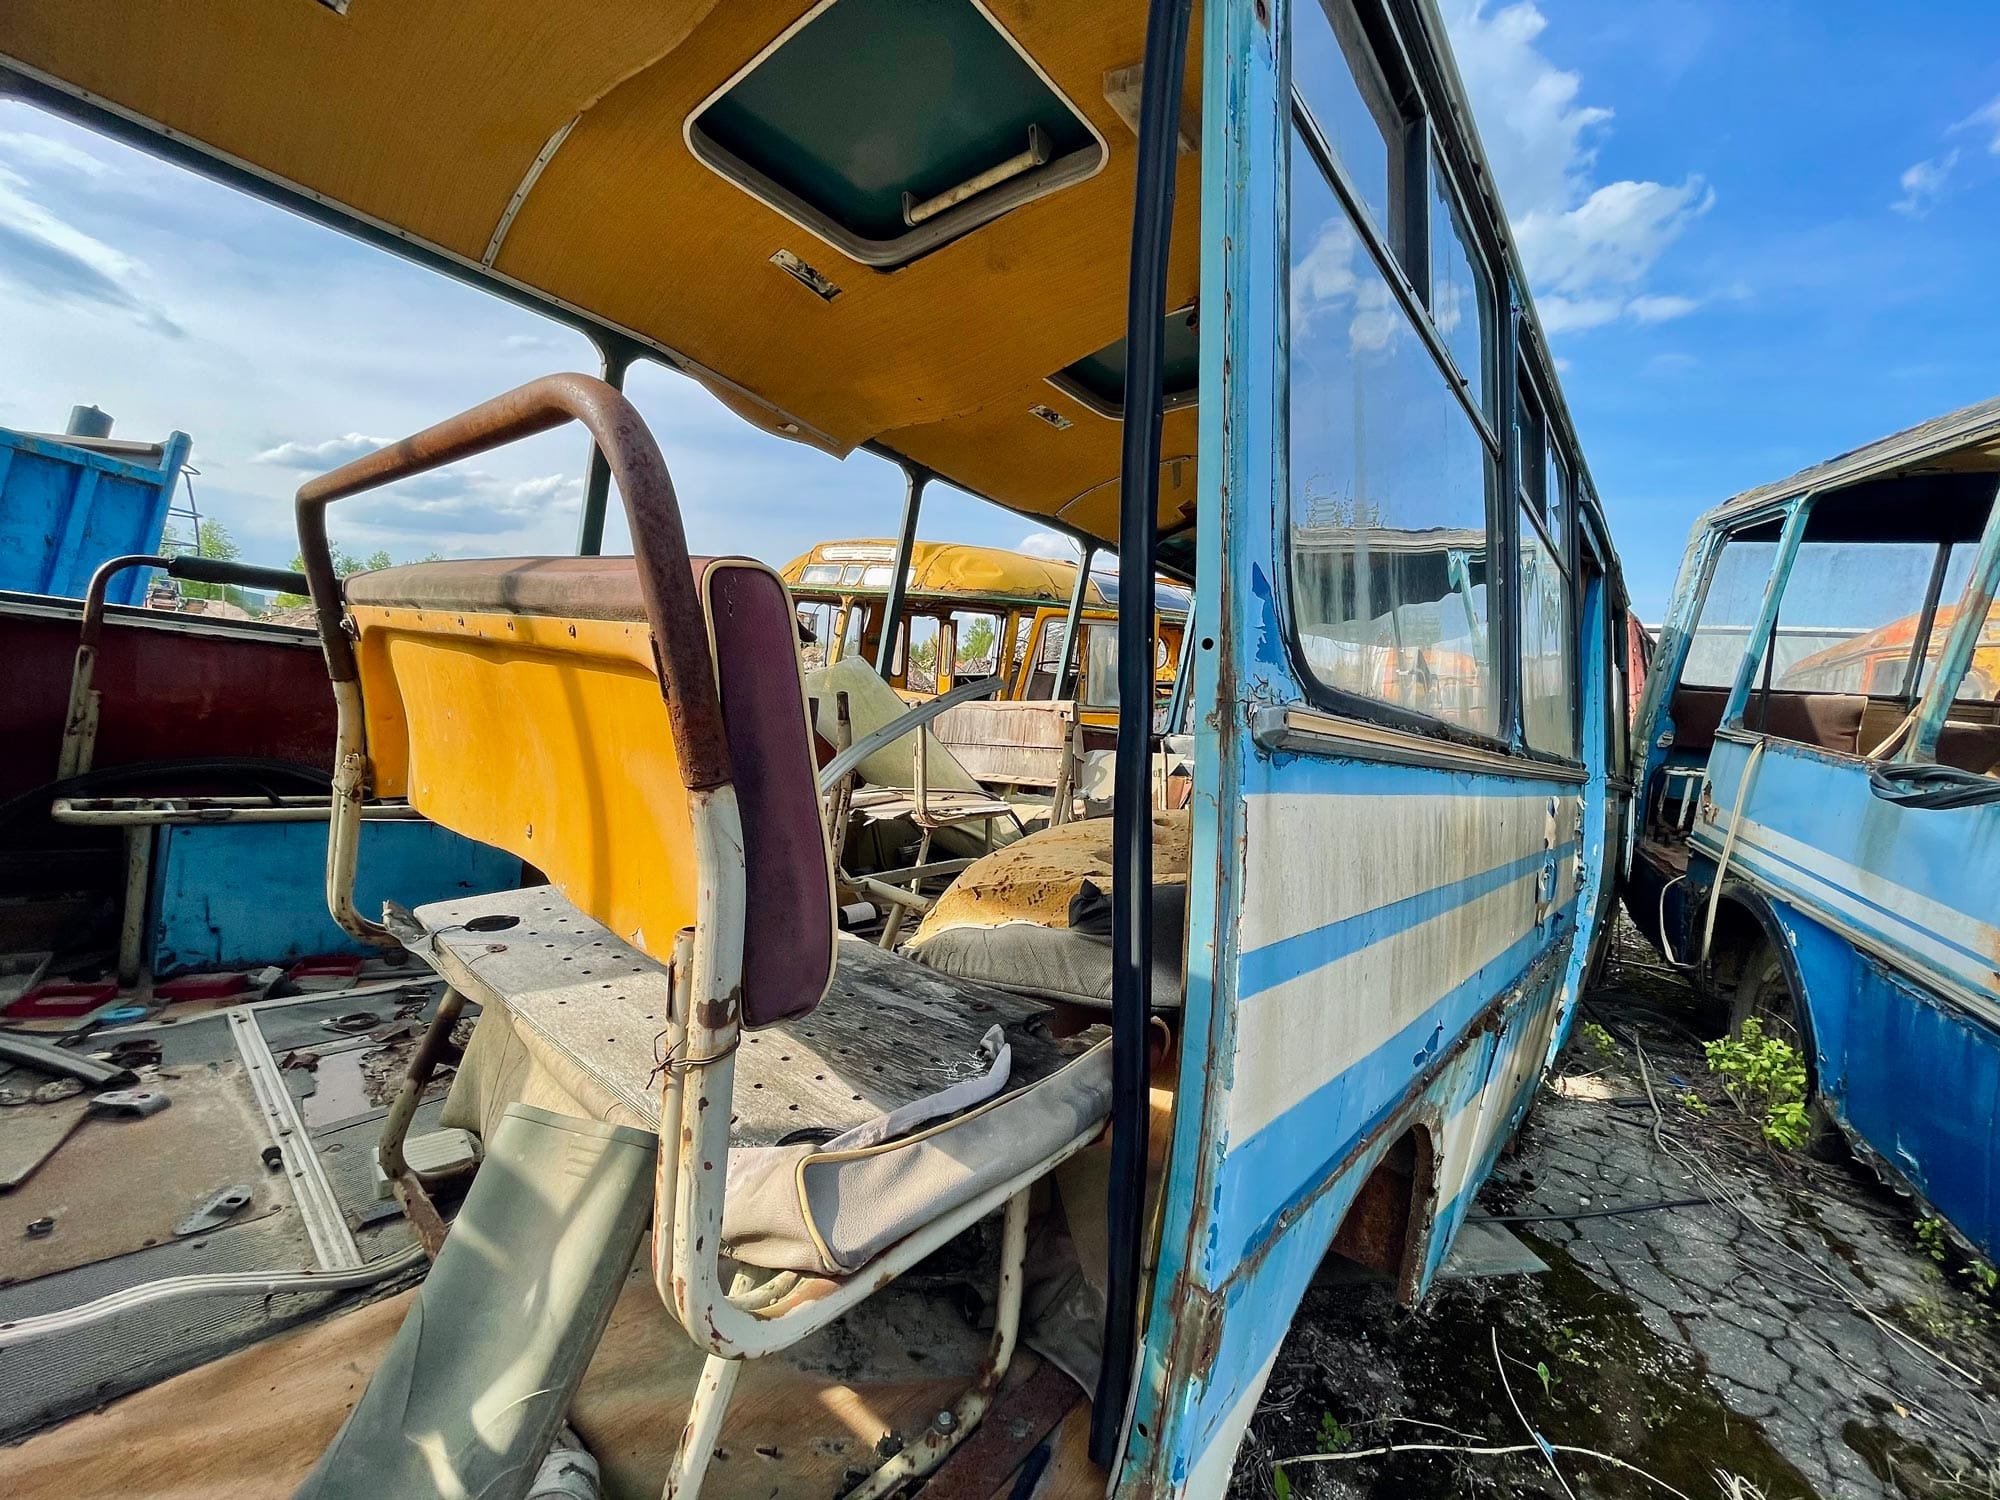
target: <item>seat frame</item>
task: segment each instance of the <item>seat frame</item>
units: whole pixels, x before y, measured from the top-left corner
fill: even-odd
[[[694,593],[679,513],[665,465],[642,419],[619,392],[590,376],[547,376],[310,482],[297,495],[298,527],[337,704],[338,733],[326,880],[329,911],[347,932],[384,947],[403,943],[388,925],[361,916],[352,897],[358,839],[369,774],[359,673],[326,531],[326,504],[576,419],[588,427],[614,474],[628,513],[671,726],[687,791],[697,882],[694,923],[676,933],[667,974],[671,999],[661,1083],[651,1261],[658,1293],[697,1344],[709,1352],[663,1494],[687,1500],[698,1495],[742,1361],[787,1348],[827,1325],[995,1210],[1005,1209],[998,1322],[987,1362],[973,1385],[925,1432],[849,1495],[874,1500],[934,1467],[978,1424],[1004,1375],[1017,1334],[1029,1188],[1103,1131],[1097,1123],[1055,1153],[920,1229],[840,1280],[783,1272],[760,1283],[723,1276],[722,1231],[736,1057],[743,1031],[742,992],[747,900],[744,838],[705,625]],[[468,975],[439,964],[447,983],[482,1000]]]

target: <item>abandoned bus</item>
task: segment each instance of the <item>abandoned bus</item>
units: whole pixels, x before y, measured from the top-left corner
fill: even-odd
[[[550,8],[16,0],[0,13],[0,86],[565,320],[600,343],[606,376],[547,375],[307,482],[296,515],[336,711],[324,870],[326,909],[418,993],[394,1022],[417,1037],[376,1145],[330,1155],[291,1116],[301,1061],[353,1017],[233,1005],[216,1054],[175,1069],[117,1052],[158,1096],[237,1090],[237,1106],[85,1121],[74,1141],[168,1162],[224,1119],[263,1136],[239,1169],[262,1218],[225,1192],[187,1232],[51,1284],[0,1287],[0,1384],[12,1406],[0,1488],[34,1498],[153,1491],[526,1495],[536,1479],[616,1494],[885,1494],[930,1483],[966,1494],[1217,1496],[1308,1280],[1337,1254],[1422,1297],[1541,1075],[1605,919],[1621,829],[1625,606],[1618,566],[1430,0],[1206,0],[1039,5],[1022,0],[788,0]],[[1124,576],[1190,584],[1192,797],[1157,816],[1150,790],[1156,619],[1150,589],[1120,593],[1114,812],[1021,837],[965,868],[951,890],[1002,924],[940,964],[938,921],[899,950],[836,934],[824,767],[808,730],[793,599],[763,562],[687,555],[674,468],[616,384],[635,356],[688,373],[756,426],[837,453],[870,450],[1115,551]],[[581,556],[428,563],[336,577],[327,523],[350,498],[574,419],[594,441]],[[402,808],[520,863],[521,876],[440,899],[358,886],[382,815]],[[614,480],[636,555],[592,556]],[[1050,978],[1093,962],[1108,968],[1108,1000],[1092,1005]],[[274,1265],[269,1237],[310,1216],[310,1255]]]
[[[884,539],[823,542],[779,570],[799,609],[809,670],[858,655],[876,663],[892,686],[911,694],[947,693],[956,682],[997,675],[1004,679],[999,697],[1020,701],[1075,697],[1086,722],[1112,724],[1118,707],[1115,637],[1118,576],[1074,563],[968,544],[915,541],[900,590],[891,578],[898,544]],[[1189,603],[1184,589],[1157,583],[1155,697],[1172,695]],[[883,650],[883,621],[894,616],[902,623],[893,652]],[[1075,632],[1082,649],[1066,645]]]
[[[1841,1132],[1860,1154],[1989,1258],[2000,1248],[2000,1184],[1988,1137],[2000,1080],[2000,719],[1996,719],[1993,625],[2000,578],[2000,401],[1991,401],[1892,436],[1731,500],[1697,522],[1636,726],[1645,816],[1627,897],[1634,916],[1677,965],[1695,970],[1733,1029],[1750,1020],[1801,1050],[1808,1076],[1807,1136]]]

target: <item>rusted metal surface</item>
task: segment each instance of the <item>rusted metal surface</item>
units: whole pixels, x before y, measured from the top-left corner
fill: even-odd
[[[378,1146],[378,1162],[405,1214],[415,1229],[427,1255],[435,1261],[448,1230],[436,1208],[420,1175],[408,1166],[403,1149],[407,1133],[428,1084],[440,1062],[457,1053],[451,1034],[464,1008],[465,998],[455,987],[446,986],[429,1028],[409,1057],[404,1080],[384,1120]]]
[[[626,398],[602,380],[574,372],[545,376],[310,481],[297,492],[296,509],[303,560],[331,676],[337,685],[359,678],[353,641],[345,625],[341,584],[334,570],[324,514],[329,504],[556,427],[571,419],[584,424],[603,453],[623,498],[640,574],[641,589],[683,780],[690,789],[718,788],[729,780],[729,762],[705,623],[695,590],[678,503],[667,467],[644,421]]]
[[[106,610],[90,666],[92,717],[90,767],[107,769],[172,761],[246,756],[324,768],[334,729],[333,700],[309,635],[277,627],[113,606]],[[81,602],[12,596],[0,603],[0,661],[5,661],[8,692],[0,698],[0,734],[10,753],[0,757],[0,799],[49,782],[62,760],[75,681]],[[210,778],[183,777],[149,782],[149,790],[190,793],[239,788]]]
[[[1002,1393],[977,1431],[940,1465],[922,1491],[925,1500],[986,1500],[1005,1491],[1007,1484],[1035,1450],[1083,1400],[1083,1393],[1059,1367],[1046,1361],[1016,1386]]]

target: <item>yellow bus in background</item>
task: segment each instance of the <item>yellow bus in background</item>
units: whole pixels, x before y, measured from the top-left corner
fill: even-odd
[[[1075,696],[1085,723],[1114,723],[1117,705],[1115,630],[1119,578],[1096,571],[1080,579],[1076,563],[977,545],[919,541],[914,544],[901,602],[902,630],[889,660],[881,658],[883,623],[890,611],[896,542],[884,538],[822,542],[780,570],[797,606],[808,670],[858,655],[881,664],[885,678],[906,697],[928,697],[977,678],[999,675],[1005,679],[1004,698],[1021,702]],[[1175,681],[1190,598],[1184,589],[1157,582],[1156,697],[1167,698]],[[1065,657],[1068,621],[1074,609],[1081,649]]]

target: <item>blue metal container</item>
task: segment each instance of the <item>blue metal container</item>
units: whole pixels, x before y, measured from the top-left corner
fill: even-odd
[[[376,953],[333,924],[323,895],[327,832],[325,822],[273,823],[227,822],[163,827],[154,831],[153,876],[147,927],[149,966],[156,976],[291,962],[308,956]],[[378,912],[388,896],[411,906],[512,887],[520,882],[520,860],[425,821],[369,823],[362,843],[355,892],[364,909]]]
[[[108,439],[75,440],[0,428],[0,589],[82,598],[93,571],[112,556],[159,551],[172,494],[192,445],[186,433],[174,432],[158,445],[118,443]],[[135,568],[112,580],[108,601],[128,605],[142,602],[148,573]]]

